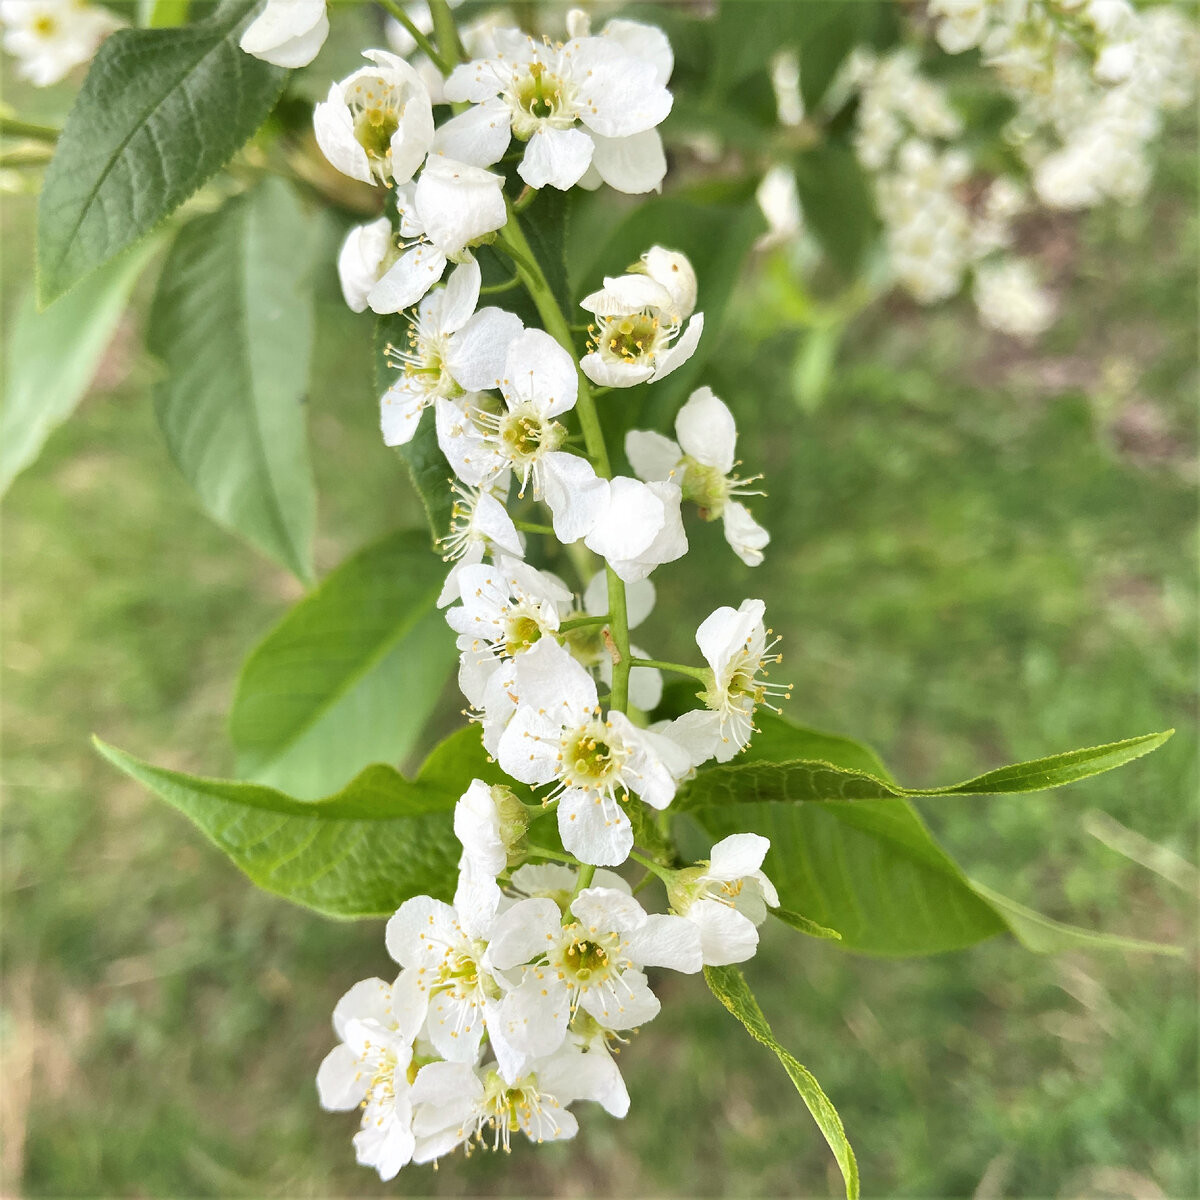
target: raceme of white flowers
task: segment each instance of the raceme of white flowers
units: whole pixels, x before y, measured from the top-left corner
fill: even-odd
[[[580,445],[590,388],[622,389],[660,381],[693,355],[704,330],[694,266],[682,253],[657,245],[580,302],[589,333],[583,355],[498,305],[482,305],[477,246],[504,240],[512,216],[495,163],[516,154],[518,175],[531,189],[609,186],[633,193],[658,188],[666,168],[657,126],[670,110],[671,47],[661,29],[614,19],[593,37],[585,14],[571,12],[562,45],[489,24],[464,39],[477,55],[431,88],[425,64],[409,64],[403,39],[363,54],[368,64],[332,86],[313,114],[318,146],[338,171],[389,193],[384,215],[349,232],[337,260],[343,294],[352,310],[406,314],[407,335],[387,352],[397,378],[381,398],[381,431],[388,446],[410,444],[426,420],[454,476],[452,521],[440,544],[450,567],[438,602],[458,642],[460,686],[485,747],[512,786],[473,781],[456,806],[453,829],[463,849],[453,904],[423,895],[405,901],[387,924],[386,946],[400,973],[355,984],[334,1009],[337,1043],[317,1074],[323,1107],[361,1110],[356,1156],[388,1180],[408,1163],[429,1163],[463,1145],[508,1149],[516,1131],[536,1142],[573,1137],[578,1128],[572,1106],[587,1100],[622,1118],[631,1104],[613,1055],[659,1008],[647,968],[694,972],[751,958],[762,921],[779,900],[762,868],[769,841],[750,832],[724,838],[702,862],[682,865],[637,850],[644,831],[660,839],[676,792],[706,760],[728,761],[752,739],[756,710],[775,707],[790,689],[767,678],[780,657],[760,599],[715,609],[694,635],[704,666],[684,667],[701,708],[649,725],[663,694],[662,663],[630,644],[620,696],[613,685],[623,641],[654,609],[653,571],[688,552],[683,509],[722,523],[732,551],[751,567],[761,562],[770,537],[745,505],[761,475],[740,476],[734,415],[708,387],[697,388],[677,414],[674,440],[650,431],[630,432],[625,448],[636,475],[611,477]],[[279,63],[312,55],[326,33],[324,6],[271,1],[244,36],[243,47]],[[525,560],[531,533],[574,547],[581,589]],[[616,869],[634,860],[663,882],[669,913],[648,912]],[[538,819],[554,816],[556,845],[540,845]],[[529,521],[529,505],[544,504],[546,517]],[[468,106],[438,122],[440,106]]]

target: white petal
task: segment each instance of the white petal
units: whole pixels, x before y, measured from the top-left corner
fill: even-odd
[[[716,755],[724,744],[721,729],[721,718],[719,713],[705,709],[688,711],[674,720],[663,731],[664,736],[668,736],[689,754],[692,766],[698,766]]]
[[[672,300],[671,313],[676,321],[681,321],[692,315],[696,305],[698,284],[694,269],[685,254],[656,245],[642,255],[641,261],[650,277],[665,288],[670,293]]]
[[[642,972],[631,969],[622,973],[619,986],[606,994],[594,988],[582,997],[582,1007],[600,1023],[607,1028],[619,1030],[637,1027],[653,1019],[660,1010],[659,1002],[650,989],[645,976]]]
[[[603,181],[618,191],[629,194],[641,194],[660,190],[667,167],[661,136],[656,128],[625,137],[607,138],[593,132],[594,150],[592,164]]]
[[[498,94],[505,86],[504,78],[486,61],[476,61],[462,64],[455,68],[445,80],[443,93],[447,101],[455,103],[465,101],[478,104]]]
[[[340,998],[333,1012],[333,1025],[339,1037],[343,1036],[347,1023],[351,1020],[373,1020],[386,1027],[391,1025],[392,988],[383,980],[376,977],[357,982]]]
[[[597,386],[617,388],[629,388],[648,381],[654,374],[654,368],[648,365],[608,359],[597,353],[590,353],[581,360],[580,367],[587,378]]]
[[[450,906],[427,896],[418,896],[405,901],[387,923],[385,934],[385,942],[389,955],[403,967],[419,967],[428,965],[428,960],[438,952],[430,944],[430,936],[445,937],[453,935],[457,925],[456,915]]]
[[[758,566],[763,560],[763,548],[770,542],[770,535],[753,517],[742,503],[728,500],[722,512],[723,526],[727,542],[743,562],[750,566]]]
[[[543,638],[516,660],[516,673],[521,705],[555,710],[551,715],[554,721],[572,725],[578,724],[596,708],[597,700],[595,684],[586,670],[573,659],[568,651],[552,638]]]
[[[449,991],[441,991],[431,997],[426,1027],[430,1041],[441,1056],[449,1061],[473,1064],[477,1059],[485,1027],[481,1008],[474,998],[460,997]]]
[[[748,599],[736,610],[728,606],[720,606],[702,622],[697,631],[696,642],[706,660],[719,677],[732,655],[740,649],[750,637],[755,626],[762,623],[765,612],[765,604],[762,600]]]
[[[433,142],[434,152],[470,165],[488,167],[499,161],[507,148],[511,137],[510,121],[511,111],[505,103],[485,101],[448,121],[438,129]]]
[[[526,329],[510,343],[506,357],[501,391],[511,410],[523,402],[533,402],[544,417],[556,416],[574,407],[578,392],[578,378],[573,360],[564,348],[549,334],[539,329]]]
[[[557,451],[545,454],[540,461],[540,478],[544,500],[551,510],[555,535],[561,543],[569,544],[588,534],[608,504],[608,482],[599,478],[587,459],[574,455]]]
[[[628,685],[628,693],[630,704],[644,712],[649,712],[658,706],[662,698],[664,683],[662,673],[656,668],[633,666],[630,671]],[[633,652],[637,657],[646,657],[645,653],[639,649]],[[606,664],[601,659],[601,668]]]
[[[633,834],[629,820],[617,801],[602,801],[594,794],[571,788],[561,794],[558,810],[558,826],[564,847],[583,862],[604,866],[616,866],[626,861],[633,846]]]
[[[441,291],[437,325],[440,334],[455,334],[468,323],[475,311],[478,302],[481,283],[481,272],[478,264],[473,258],[457,265],[450,275],[445,288]],[[468,390],[480,390],[484,387],[491,386],[491,382],[483,385],[461,383]]]
[[[527,962],[545,953],[549,939],[558,932],[561,921],[561,913],[556,903],[549,898],[529,898],[517,902],[496,918],[488,932],[489,942],[488,961],[495,970],[507,970]]]
[[[427,237],[450,257],[456,257],[470,243],[505,224],[507,217],[502,190],[503,178],[486,170],[434,154],[429,157],[416,185],[415,202],[419,218]]]
[[[436,246],[418,245],[405,253],[382,277],[368,293],[368,303],[373,312],[378,314],[397,313],[417,303],[441,277],[446,263],[446,257]]]
[[[479,486],[500,473],[505,468],[505,461],[483,439],[460,405],[440,397],[435,404],[435,413],[438,445],[457,477],[472,486]]]
[[[369,292],[378,280],[381,266],[391,244],[392,228],[388,218],[382,217],[376,221],[355,227],[347,235],[340,250],[337,264],[340,283],[345,300],[352,311],[361,312],[367,308]]]
[[[686,920],[698,930],[704,964],[709,966],[726,965],[749,960],[756,951],[759,939],[758,931],[753,923],[734,908],[716,901],[702,898],[691,905]]]
[[[421,415],[428,403],[428,397],[420,392],[410,390],[408,380],[402,378],[381,396],[381,429],[385,445],[394,446],[406,444],[411,440],[417,429]]]
[[[599,316],[619,316],[632,314],[648,308],[669,309],[674,305],[671,292],[659,282],[645,274],[634,273],[621,276],[605,278],[603,288],[586,296],[580,303],[580,307]]]
[[[657,81],[655,65],[626,54],[616,43],[602,38],[591,38],[577,42],[572,64],[573,74],[579,82],[583,108],[579,119],[593,131],[608,137],[624,137],[656,127],[671,112],[672,94]]]
[[[466,854],[480,870],[495,877],[506,867],[507,855],[501,835],[499,811],[493,799],[489,786],[476,778],[456,803],[453,816],[454,831]]]
[[[754,833],[728,835],[712,847],[709,858],[709,867],[705,874],[715,879],[730,882],[754,874],[759,871],[770,847],[770,839]]]
[[[704,313],[697,313],[689,321],[682,336],[664,352],[656,356],[656,364],[653,376],[653,382],[664,378],[693,356],[703,331]]]
[[[592,139],[581,129],[557,129],[543,126],[528,141],[523,159],[518,167],[518,175],[531,187],[540,189],[549,185],[565,191],[578,182],[590,165],[594,149]]]
[[[326,101],[315,105],[313,114],[314,134],[320,149],[332,166],[349,177],[368,183],[375,183],[367,153],[355,136],[352,114],[343,97],[340,85],[334,82],[331,87]]]
[[[319,1068],[316,1081],[321,1108],[331,1111],[348,1111],[358,1107],[366,1094],[370,1079],[363,1073],[358,1055],[345,1045],[338,1045],[326,1055]]]
[[[670,479],[675,472],[683,456],[680,445],[664,435],[651,431],[629,430],[625,439],[625,452],[637,476],[644,481],[664,481]]]
[[[325,0],[268,0],[266,7],[244,32],[239,44],[244,51],[278,66],[292,68],[306,65],[314,59],[326,39],[329,29]]]
[[[597,930],[627,932],[638,928],[645,924],[647,917],[645,910],[628,889],[618,889],[594,885],[581,891],[572,901],[571,912],[583,925]]]
[[[611,481],[607,505],[585,540],[587,547],[610,561],[634,558],[647,550],[663,527],[666,517],[663,502],[650,486],[639,481],[620,476]]]
[[[700,931],[694,923],[679,916],[652,914],[640,928],[631,931],[626,935],[628,955],[641,966],[661,966],[685,973],[697,973],[703,965]]]
[[[563,1044],[571,1011],[570,999],[566,989],[547,968],[528,968],[520,985],[504,997],[499,1006],[501,1025],[505,1037],[517,1048],[529,1055],[539,1058],[552,1054]]]
[[[674,63],[673,52],[667,35],[659,27],[627,19],[615,18],[607,21],[600,35],[614,41],[628,54],[651,63],[655,69],[655,81],[664,86],[669,82]]]
[[[735,421],[728,407],[706,386],[695,390],[677,415],[675,423],[676,434],[681,448],[690,457],[727,475],[734,467],[737,434]]]
[[[523,554],[523,548],[519,534],[506,508],[493,496],[485,492],[480,495],[475,508],[474,527],[477,532],[487,538],[494,546],[514,555]]]
[[[427,1104],[436,1110],[459,1106],[465,1113],[483,1097],[483,1086],[471,1066],[460,1062],[435,1062],[423,1066],[419,1071],[410,1091],[410,1098],[414,1106]],[[419,1135],[428,1131],[417,1114],[413,1123],[415,1132]]]
[[[450,342],[446,363],[453,378],[468,391],[480,391],[496,388],[503,375],[507,352],[512,342],[523,330],[521,319],[514,314],[496,307],[487,307],[476,312]]]

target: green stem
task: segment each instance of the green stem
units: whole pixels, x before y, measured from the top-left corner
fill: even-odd
[[[587,864],[581,864],[573,893],[573,897],[579,895],[582,891],[591,886],[596,869],[595,865]]]
[[[631,666],[648,667],[675,672],[693,677],[706,685],[710,684],[711,672],[705,668],[698,668],[660,660],[633,658],[629,661]]]
[[[580,866],[579,860],[572,855],[536,845],[527,844],[526,850],[531,855],[563,862],[575,866]]]
[[[504,292],[520,285],[520,279],[518,275],[514,274],[510,279],[496,284],[481,286],[480,290],[480,294],[494,294]]]
[[[518,520],[513,520],[514,527],[520,531],[543,535],[553,535],[553,529],[551,526]]]
[[[444,58],[433,45],[425,34],[420,31],[400,4],[394,0],[379,0],[380,4],[403,26],[419,47],[430,59],[442,74],[447,75],[449,71]]]
[[[508,221],[498,234],[496,244],[516,262],[521,280],[534,303],[547,331],[578,362],[570,327],[526,238],[510,201],[506,199]],[[611,634],[619,655],[614,665],[609,707],[624,713],[628,706],[628,680],[631,663],[625,589],[623,582],[610,567],[606,567]],[[578,367],[579,385],[575,408],[588,452],[598,474],[607,479],[612,479],[612,470],[589,381]]]
[[[560,624],[557,632],[561,633],[580,628],[608,623],[610,619],[608,613],[598,617],[588,616],[570,619]]]
[[[539,190],[526,185],[522,192],[513,205],[513,211],[520,213],[526,210],[533,202],[536,198]]]
[[[59,138],[61,131],[55,128],[7,117],[0,117],[0,136],[7,137],[17,137],[37,140],[51,143],[55,143]]]
[[[428,0],[434,27],[434,31],[443,65],[440,69],[446,74],[467,57],[460,41],[453,14],[446,0]]]
[[[631,850],[629,857],[654,874],[667,885],[671,883],[675,872],[655,862],[651,859],[639,853],[635,850]]]

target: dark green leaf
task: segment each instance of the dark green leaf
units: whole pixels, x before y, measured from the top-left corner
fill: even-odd
[[[461,847],[453,834],[452,815],[455,802],[473,777],[499,782],[498,770],[488,762],[475,727],[466,727],[436,748],[413,782],[388,765],[371,765],[333,796],[314,802],[302,801],[260,784],[201,778],[152,766],[96,739],[97,750],[113,764],[187,816],[260,887],[333,917],[388,917],[407,898],[422,893],[449,900],[453,892]]]
[[[288,184],[271,179],[184,227],[167,259],[153,304],[147,339],[149,348],[165,362],[168,377],[155,389],[158,417],[172,455],[210,513],[307,581],[313,576],[311,543],[315,513],[315,492],[307,445],[305,397],[312,340],[312,298],[310,272],[310,224]]]
[[[797,156],[795,162],[797,186],[805,222],[835,265],[848,277],[852,277],[859,269],[868,248],[875,238],[878,226],[870,185],[851,148],[834,144],[827,144],[814,147]]]
[[[414,487],[421,499],[434,541],[448,534],[452,515],[454,496],[451,488],[452,470],[438,446],[433,411],[422,415],[416,432],[410,442],[398,448],[398,453],[405,463]],[[388,346],[405,346],[410,323],[402,313],[377,317],[375,328],[375,377],[378,396],[382,395],[398,378],[387,354]]]
[[[226,0],[209,19],[184,28],[120,30],[101,45],[69,117],[46,175],[40,202],[37,249],[40,303],[47,305],[83,277],[152,230],[215,173],[258,130],[279,97],[288,73],[241,51],[237,43],[259,0]]]
[[[859,1175],[855,1157],[836,1109],[823,1091],[815,1077],[776,1040],[764,1015],[740,970],[734,966],[704,967],[705,981],[719,1001],[738,1019],[753,1038],[774,1052],[780,1061],[833,1152],[843,1178],[848,1200],[855,1200],[859,1194]]]
[[[434,604],[446,573],[443,561],[431,554],[424,534],[397,531],[363,550],[324,579],[320,586],[299,602],[251,654],[242,669],[231,717],[231,735],[239,753],[239,773],[304,798],[326,795],[366,764],[377,761],[401,762],[410,754],[456,660],[455,638]]]
[[[555,300],[564,312],[569,312],[571,299],[566,267],[565,250],[572,193],[546,187],[539,193],[529,213],[519,218],[523,230],[551,287]]]
[[[105,266],[77,289],[39,313],[32,294],[27,295],[17,311],[9,333],[6,358],[7,382],[4,406],[0,411],[0,495],[6,490],[13,478],[35,460],[48,436],[69,417],[89,387],[125,308],[130,294],[141,272],[163,243],[157,238]]]

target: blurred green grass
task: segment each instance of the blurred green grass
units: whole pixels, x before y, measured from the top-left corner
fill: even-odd
[[[257,892],[177,817],[106,768],[88,749],[89,732],[170,765],[217,774],[233,767],[222,725],[241,658],[297,594],[293,582],[205,520],[165,455],[148,400],[154,367],[138,353],[134,317],[80,411],[4,504],[4,1194],[36,1196],[623,1195],[750,1196],[836,1193],[827,1153],[775,1062],[743,1036],[696,979],[662,978],[663,1012],[622,1054],[634,1105],[624,1123],[589,1110],[577,1142],[408,1170],[391,1186],[353,1164],[350,1119],[320,1113],[311,1079],[330,1041],[329,1011],[351,981],[389,969],[378,923],[332,924]],[[686,631],[715,605],[761,594],[784,641],[793,718],[870,740],[906,783],[945,781],[1004,762],[1176,725],[1181,733],[1162,751],[1119,772],[1051,795],[928,803],[922,811],[973,875],[1056,917],[1195,947],[1195,898],[1098,840],[1095,811],[1183,857],[1195,860],[1195,602],[1196,132],[1186,124],[1174,134],[1152,198],[1142,207],[1044,223],[1029,236],[1064,294],[1064,321],[1033,350],[983,334],[965,302],[930,313],[897,302],[867,314],[849,331],[829,396],[814,415],[801,414],[788,384],[795,333],[757,341],[756,318],[770,291],[751,275],[706,378],[738,414],[747,469],[766,469],[770,493],[759,514],[775,535],[766,564],[754,572],[733,561],[716,527],[692,528],[694,554],[656,576],[661,599],[642,642],[687,655]],[[815,1071],[840,1109],[860,1157],[867,1194],[879,1196],[1189,1196],[1198,1192],[1195,983],[1191,963],[1113,955],[1037,959],[1006,939],[928,961],[870,961],[772,927],[748,974],[781,1040]],[[344,311],[330,265],[323,281],[311,435],[321,494],[319,563],[325,570],[372,536],[421,518],[398,461],[378,443],[367,322]],[[6,312],[28,257],[33,201],[5,199]]]

